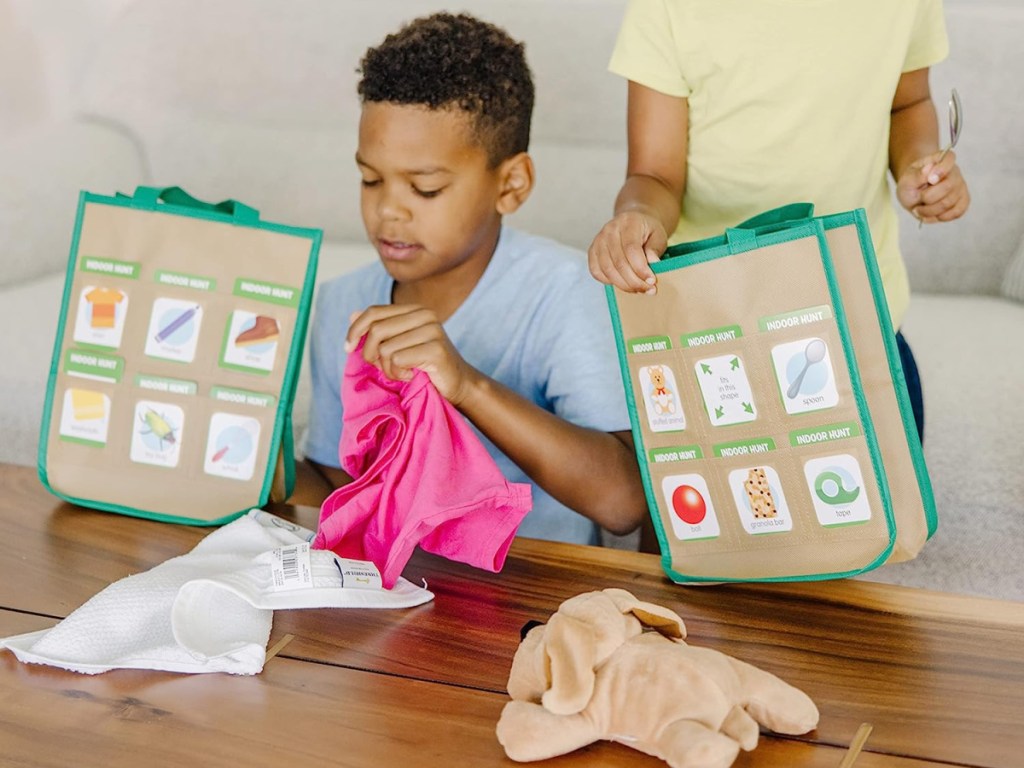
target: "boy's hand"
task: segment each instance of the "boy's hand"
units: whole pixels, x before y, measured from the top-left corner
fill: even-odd
[[[617,215],[604,225],[589,248],[588,254],[590,273],[601,282],[613,285],[627,292],[651,294],[656,293],[656,278],[649,266],[650,262],[657,261],[667,246],[667,235],[663,226],[656,217],[636,211],[626,211]]]
[[[402,381],[410,381],[416,368],[425,372],[441,395],[456,407],[466,394],[476,372],[459,354],[451,342],[434,312],[416,305],[370,306],[361,313],[354,313],[346,338],[345,349],[350,353],[355,349],[360,338],[367,337],[361,352],[367,362],[381,369],[389,378]]]
[[[921,158],[907,167],[897,182],[896,194],[901,205],[921,221],[928,223],[955,220],[964,214],[970,204],[970,196],[966,183],[956,162],[954,151],[948,151],[940,161],[941,151]]]

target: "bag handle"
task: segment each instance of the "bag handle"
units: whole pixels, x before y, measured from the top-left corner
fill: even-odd
[[[758,236],[783,230],[812,221],[814,208],[813,203],[801,202],[790,204],[766,211],[728,229],[721,235],[702,240],[675,244],[667,248],[662,258],[686,255],[727,244],[734,253],[755,248]]]
[[[744,250],[754,247],[757,237],[763,235],[786,230],[813,220],[813,203],[793,203],[764,212],[726,230],[726,239],[730,246],[738,250]]]
[[[759,214],[737,225],[732,229],[759,229],[763,227],[784,224],[802,223],[814,217],[814,204],[806,202],[798,202],[779,207]]]
[[[205,202],[190,195],[179,186],[163,187],[138,186],[131,197],[118,192],[119,197],[129,198],[132,202],[149,209],[156,209],[160,203],[182,207],[224,214],[230,217],[237,224],[253,224],[259,221],[259,212],[251,207],[230,199],[215,203]]]

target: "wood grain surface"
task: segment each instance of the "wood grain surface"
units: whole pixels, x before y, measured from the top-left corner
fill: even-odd
[[[235,745],[253,728],[262,754],[284,756],[290,746],[289,722],[304,736],[314,721],[325,734],[314,748],[303,742],[295,757],[317,761],[342,744],[370,744],[351,765],[375,764],[375,751],[393,740],[396,765],[488,764],[505,760],[493,733],[521,626],[528,620],[545,620],[564,598],[589,590],[616,586],[677,611],[687,623],[689,642],[717,649],[771,671],[808,692],[822,711],[819,729],[800,739],[764,738],[756,751],[737,760],[737,766],[837,766],[862,721],[874,728],[856,766],[964,765],[1009,768],[1024,765],[1024,605],[860,581],[687,587],[668,582],[655,555],[517,539],[500,575],[417,552],[404,573],[412,582],[425,581],[436,597],[430,604],[403,611],[347,610],[277,611],[271,639],[295,635],[257,678],[116,671],[95,678],[18,664],[10,653],[0,653],[0,743],[13,745],[11,765],[67,765],[66,754],[49,745],[46,760],[28,761],[32,744],[47,740],[45,717],[35,721],[29,711],[58,711],[79,719],[74,741],[110,759],[95,764],[126,764],[136,725],[96,713],[113,711],[120,695],[188,718],[151,718],[148,726],[176,733],[147,764],[179,762],[208,739],[212,765],[233,764],[212,740],[223,730],[223,744]],[[0,466],[0,538],[0,637],[37,628],[61,618],[110,583],[189,550],[212,529],[172,525],[74,507],[46,493],[31,468]],[[619,745],[606,744],[551,762],[588,765],[661,764]],[[278,505],[273,512],[313,529],[316,509]],[[85,722],[101,723],[126,751],[115,754]],[[382,721],[412,722],[415,733],[402,737]],[[371,715],[353,714],[353,697],[367,701]],[[460,732],[479,753],[458,755]],[[424,745],[429,728],[445,732],[431,748]]]
[[[19,664],[9,652],[0,655],[0,765],[64,768],[68,766],[180,766],[185,763],[213,767],[304,765],[393,766],[511,765],[495,738],[494,726],[507,697],[493,693],[274,657],[259,676],[187,675],[121,669],[95,676],[79,675],[48,667]],[[846,750],[764,735],[754,752],[741,754],[734,765],[739,768],[835,768]],[[542,764],[553,768],[657,766],[663,762],[618,744],[603,742]],[[0,610],[0,636],[43,629],[55,623],[54,619]],[[941,764],[862,752],[855,763],[860,768],[924,768]]]

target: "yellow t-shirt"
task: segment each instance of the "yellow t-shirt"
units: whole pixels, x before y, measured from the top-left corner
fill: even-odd
[[[901,73],[930,66],[947,56],[948,46],[941,0],[630,0],[609,67],[612,72],[665,94],[687,98],[690,118],[687,178],[681,217],[671,242],[691,241],[714,235],[758,213],[792,202],[812,202],[818,215],[865,207],[894,326],[898,328],[909,301],[909,285],[898,242],[898,225],[888,181],[888,142],[892,99]]]

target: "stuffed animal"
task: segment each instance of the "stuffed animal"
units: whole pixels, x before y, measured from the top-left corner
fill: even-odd
[[[564,754],[602,739],[616,741],[663,760],[675,768],[728,768],[742,749],[749,751],[757,745],[760,724],[776,732],[801,735],[817,726],[818,709],[807,695],[773,675],[719,652],[686,644],[683,620],[671,610],[641,601],[623,589],[608,589],[580,594],[564,602],[545,625],[536,626],[527,633],[514,656],[508,684],[511,700],[504,708],[497,726],[498,739],[511,759],[522,762],[540,760]]]

